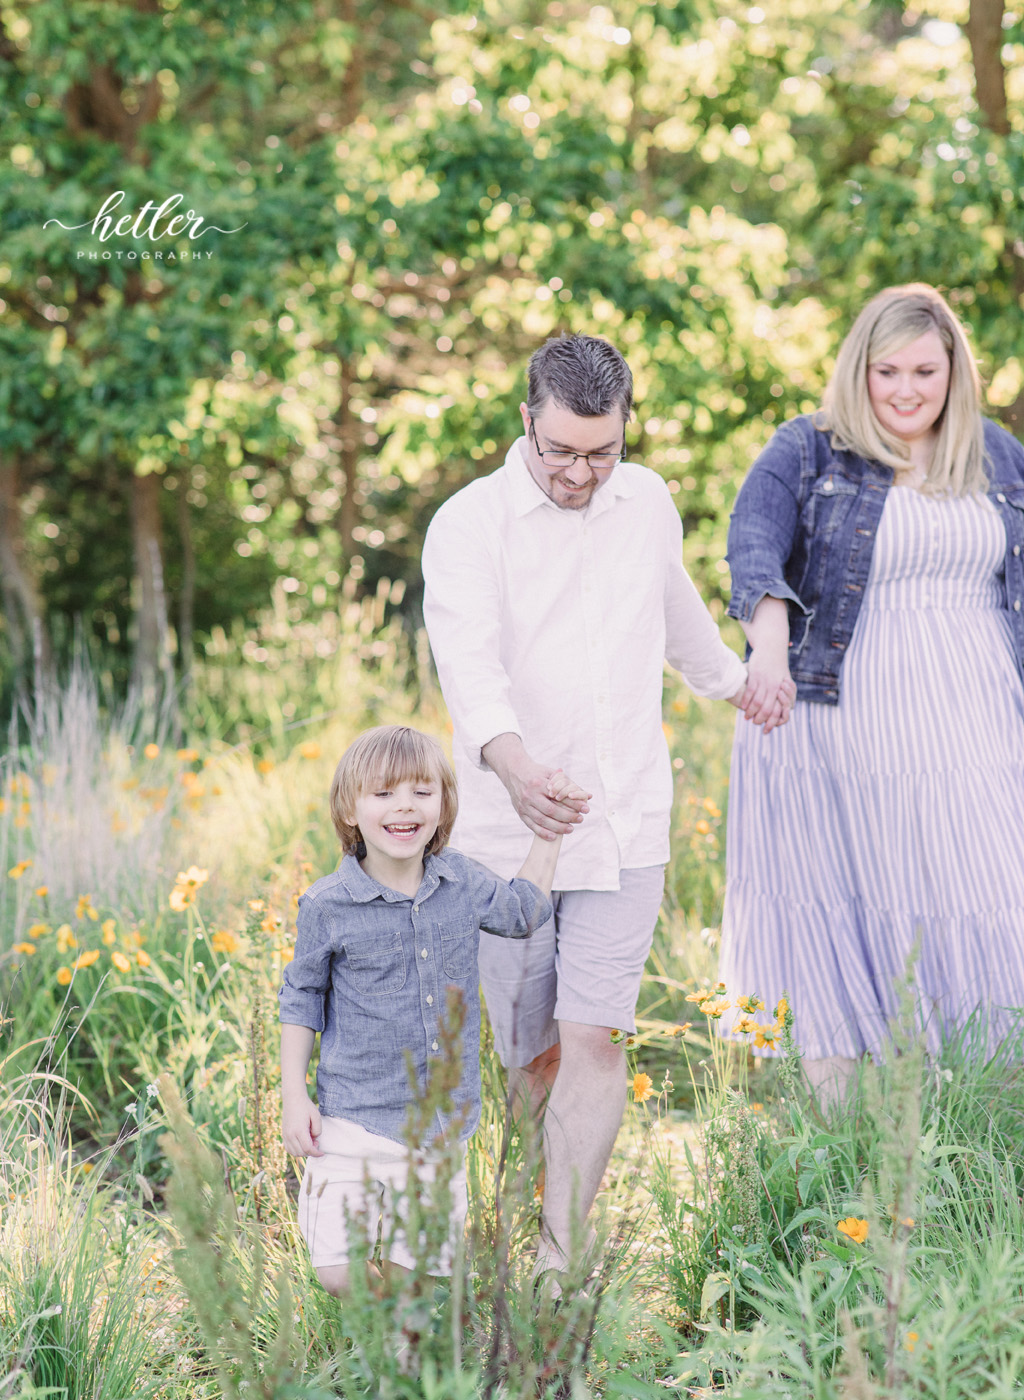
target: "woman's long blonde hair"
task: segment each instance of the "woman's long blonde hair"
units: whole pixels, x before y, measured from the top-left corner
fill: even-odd
[[[984,490],[987,484],[979,376],[965,330],[940,293],[927,284],[915,283],[886,289],[865,305],[839,350],[833,373],[824,393],[818,424],[831,432],[833,445],[903,471],[910,467],[906,445],[882,426],[871,407],[867,376],[869,366],[898,351],[932,329],[938,332],[950,360],[950,379],[946,402],[937,424],[937,439],[923,489],[930,492],[964,495]]]

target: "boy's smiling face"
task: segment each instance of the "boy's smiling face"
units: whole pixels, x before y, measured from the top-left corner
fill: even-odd
[[[362,792],[356,800],[353,816],[366,848],[366,856],[359,862],[366,873],[386,886],[399,888],[422,878],[423,852],[437,830],[441,813],[442,796],[440,782],[404,779],[389,786],[383,781]]]

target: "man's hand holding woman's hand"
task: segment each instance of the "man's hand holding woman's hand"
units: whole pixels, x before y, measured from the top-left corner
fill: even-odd
[[[518,816],[533,833],[547,839],[569,834],[589,810],[588,802],[592,795],[578,786],[561,771],[535,762],[526,752],[519,735],[508,733],[497,736],[483,747],[482,756],[507,789]]]
[[[743,712],[747,720],[762,726],[765,734],[788,721],[796,695],[796,687],[790,675],[788,660],[788,648],[784,649],[766,643],[753,649],[748,661],[748,678],[746,688],[731,701]]]

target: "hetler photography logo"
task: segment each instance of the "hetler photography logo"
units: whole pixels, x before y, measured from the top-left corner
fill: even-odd
[[[170,195],[158,205],[150,199],[134,213],[126,213],[115,219],[114,213],[127,199],[126,191],[118,190],[106,198],[93,220],[76,225],[67,225],[55,218],[45,221],[44,229],[55,223],[67,231],[89,229],[93,238],[103,244],[113,237],[147,240],[152,243],[186,237],[194,243],[212,231],[228,235],[241,231],[246,223],[230,230],[208,223],[192,208],[183,213],[175,212],[184,201],[183,194]],[[92,261],[105,260],[149,260],[170,262],[210,260],[214,251],[176,247],[154,248],[145,247],[141,249],[99,248],[78,249],[75,257]]]

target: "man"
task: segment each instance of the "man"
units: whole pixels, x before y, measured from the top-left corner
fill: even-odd
[[[437,510],[423,552],[426,624],[453,728],[461,807],[453,844],[507,878],[519,867],[531,833],[570,834],[557,864],[553,919],[520,947],[480,946],[480,976],[499,1052],[516,1090],[543,1119],[545,1176],[543,1216],[535,1275],[565,1268],[601,1182],[625,1107],[627,1083],[623,1048],[611,1041],[611,1031],[633,1029],[637,996],[660,905],[669,841],[672,777],[661,712],[664,659],[679,669],[695,692],[740,704],[746,689],[745,667],[723,641],[681,563],[682,527],[667,486],[654,471],[622,461],[632,401],[632,376],[620,353],[600,338],[576,334],[547,341],[530,359],[524,430],[499,470],[466,486]],[[561,768],[591,795],[588,802],[556,802],[546,795],[549,778]],[[772,703],[748,698],[751,718],[768,719]]]

